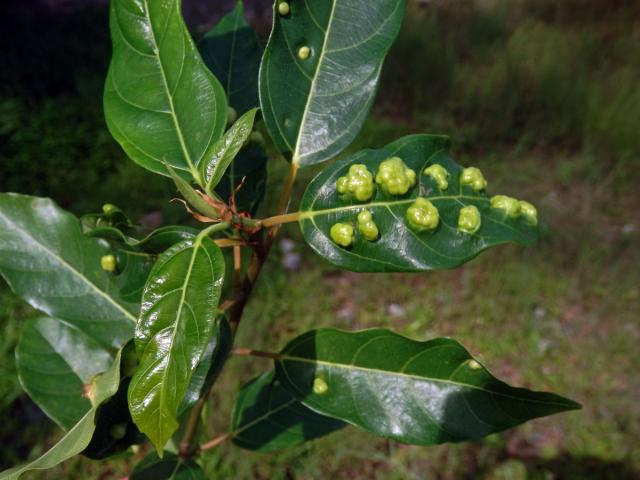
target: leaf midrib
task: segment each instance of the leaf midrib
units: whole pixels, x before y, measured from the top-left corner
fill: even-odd
[[[201,237],[196,237],[196,239],[191,247],[193,250],[187,272],[183,283],[179,306],[175,316],[176,320],[174,323],[171,339],[168,352],[173,352],[176,335],[180,321],[182,312],[185,302],[187,287],[190,281],[196,256],[201,245]],[[166,381],[166,377],[170,368],[168,367],[163,370],[159,402],[160,406],[165,404],[165,394],[169,382]],[[158,425],[159,432],[162,430],[162,426]],[[162,421],[162,414],[158,418]]]
[[[21,237],[25,238],[38,246],[56,260],[59,264],[92,288],[97,294],[105,299],[109,303],[113,305],[118,310],[123,313],[125,317],[135,324],[137,320],[132,314],[119,304],[111,297],[101,290],[83,274],[77,270],[65,260],[50,249],[45,245],[32,236],[26,231],[22,229],[20,225],[12,221],[6,216],[0,212],[0,217],[17,231]]]
[[[448,379],[435,378],[404,373],[359,366],[307,358],[288,355],[283,353],[279,357],[277,361],[281,363],[283,370],[293,385],[298,385],[292,381],[282,360],[304,363],[321,365],[333,368],[347,370],[353,370],[380,375],[409,378],[414,380],[418,380],[452,385],[481,391],[488,394],[500,396],[515,400],[546,405],[552,405],[568,407],[566,403],[541,401],[527,398],[510,395],[500,392],[489,390],[485,388],[469,384],[458,382]]]
[[[174,123],[183,154],[193,175],[196,175],[195,166],[186,145],[182,130],[176,112],[173,100],[173,96],[169,88],[163,63],[160,56],[160,50],[156,38],[153,24],[150,17],[149,10],[149,0],[144,0],[144,6],[145,16],[149,25],[149,30],[153,47],[153,54],[158,63],[166,96],[169,102],[170,110],[170,115]],[[169,16],[167,23],[168,23],[172,20]],[[184,64],[185,59],[183,55],[182,61]],[[173,9],[169,15],[172,15]],[[185,49],[188,47],[185,44]],[[179,83],[179,78],[177,82]]]
[[[296,140],[295,149],[292,158],[292,164],[298,165],[300,162],[300,146],[302,134],[304,130],[306,119],[310,110],[311,103],[315,93],[317,82],[325,57],[325,53],[328,42],[333,26],[336,7],[338,0],[333,0],[332,7],[328,21],[327,28],[324,37],[322,48],[320,53],[317,67],[311,82],[309,93],[301,119],[300,126]]]

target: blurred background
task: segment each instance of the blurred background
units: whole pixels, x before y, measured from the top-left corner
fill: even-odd
[[[640,1],[627,0],[411,0],[404,28],[386,63],[378,99],[368,123],[350,150],[380,146],[402,135],[419,132],[449,134],[454,142],[454,156],[461,164],[481,166],[493,189],[535,202],[550,231],[545,239],[530,249],[510,246],[493,249],[458,270],[419,275],[361,275],[333,270],[301,243],[296,227],[283,228],[280,245],[260,281],[237,344],[278,351],[291,336],[313,327],[326,326],[354,329],[383,325],[420,340],[443,334],[458,338],[501,379],[534,389],[549,389],[582,402],[584,410],[533,422],[475,443],[427,448],[405,446],[350,429],[281,454],[255,454],[224,445],[203,457],[209,478],[258,479],[640,479],[640,177]],[[48,196],[76,214],[98,211],[105,202],[115,203],[143,223],[186,221],[183,209],[167,201],[176,194],[172,185],[129,162],[106,130],[102,112],[102,88],[110,54],[107,1],[2,0],[0,23],[0,190]],[[20,390],[12,354],[24,320],[35,313],[0,282],[0,470],[38,454],[52,445],[61,434]],[[232,359],[214,392],[206,428],[211,437],[227,430],[234,391],[269,365],[260,360]],[[146,448],[134,455],[102,464],[75,458],[55,470],[27,477],[49,479],[120,479]],[[197,38],[234,4],[229,0],[184,0],[185,17]],[[265,40],[270,27],[270,1],[246,1],[250,21]],[[288,166],[277,158],[269,164],[270,184],[276,189]],[[317,169],[302,172],[297,198]],[[269,197],[262,210],[269,211],[274,201]]]

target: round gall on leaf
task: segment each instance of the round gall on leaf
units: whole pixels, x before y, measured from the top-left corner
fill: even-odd
[[[102,269],[108,272],[115,272],[117,267],[117,263],[116,259],[114,255],[106,255],[101,257],[100,263]]]
[[[282,16],[287,16],[290,12],[290,7],[288,3],[286,2],[282,2],[278,4],[278,13]]]
[[[458,221],[458,230],[465,233],[469,234],[473,234],[478,231],[481,225],[481,216],[479,210],[474,205],[470,205],[461,209],[459,214]]]
[[[469,367],[473,370],[478,370],[482,368],[482,367],[479,362],[478,363],[475,359],[471,359],[468,363]]]
[[[415,171],[409,168],[400,157],[392,157],[385,160],[380,164],[375,180],[386,193],[397,196],[406,194],[416,183],[416,175]]]
[[[298,49],[298,51],[297,55],[300,60],[304,60],[308,59],[311,53],[311,49],[307,46],[303,46]]]
[[[329,388],[329,387],[325,380],[319,377],[314,378],[313,387],[313,392],[316,394],[321,395],[327,392]]]
[[[358,214],[357,220],[358,222],[358,229],[364,238],[368,241],[375,241],[379,236],[379,230],[376,224],[373,220],[371,212],[366,209]]]
[[[512,217],[514,218],[520,216],[520,203],[517,199],[504,195],[496,195],[491,198],[490,202],[492,208],[501,209],[508,217]]]
[[[481,170],[475,167],[468,167],[463,170],[460,176],[460,180],[459,180],[462,185],[468,185],[476,191],[481,191],[487,188],[487,182],[482,173]]]
[[[431,177],[441,191],[448,189],[448,178],[450,174],[444,167],[439,164],[433,164],[426,168],[423,173]]]
[[[114,212],[115,211],[119,210],[118,209],[115,205],[107,203],[102,206],[103,213],[107,215]]]
[[[372,173],[368,170],[366,166],[362,164],[353,164],[349,169],[347,175],[339,178],[336,183],[336,188],[339,193],[352,196],[357,200],[363,202],[369,200],[375,192],[375,186]]]
[[[227,126],[231,125],[236,121],[237,117],[237,112],[233,107],[229,106],[227,112]]]
[[[354,236],[354,230],[351,224],[345,223],[336,223],[331,227],[330,232],[331,239],[337,244],[345,248],[351,246],[353,242]]]
[[[436,207],[428,200],[419,196],[414,203],[407,209],[406,218],[410,226],[416,230],[423,231],[435,230],[439,223],[439,213]]]
[[[537,211],[536,207],[530,203],[522,200],[519,201],[520,209],[520,213],[522,217],[523,217],[533,225],[537,225],[538,222]]]

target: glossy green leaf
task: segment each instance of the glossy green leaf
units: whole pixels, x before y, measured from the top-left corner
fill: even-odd
[[[215,319],[224,276],[224,259],[219,248],[209,237],[196,237],[173,246],[159,258],[150,275],[143,296],[140,319],[136,328],[135,342],[140,364],[134,375],[129,391],[129,405],[132,416],[139,429],[149,437],[160,452],[177,427],[177,411],[184,397],[194,371],[201,359],[212,336],[218,334]]]
[[[331,433],[346,426],[345,422],[321,415],[306,407],[281,386],[275,378],[275,373],[271,371],[256,378],[243,387],[236,398],[232,419],[232,439],[235,444],[245,449],[269,452],[288,448]]]
[[[331,329],[320,329],[305,333],[292,341],[285,347],[276,363],[277,378],[288,391],[308,407],[322,414],[338,418],[381,436],[409,444],[427,445],[475,439],[512,427],[531,419],[579,408],[579,404],[554,394],[514,388],[495,378],[456,341],[444,337],[425,342],[414,341],[383,329],[348,332]]]
[[[227,202],[233,193],[236,207],[240,212],[249,212],[252,216],[256,213],[257,209],[264,198],[267,184],[267,156],[263,147],[257,144],[250,143],[242,149],[226,171],[222,179],[215,189],[218,195]]]
[[[277,147],[297,164],[303,166],[318,163],[334,157],[350,144],[362,127],[374,99],[383,61],[400,29],[405,9],[405,0],[330,0],[310,1],[289,1],[290,13],[282,16],[278,11],[279,0],[274,3],[274,26],[262,60],[260,72],[260,102],[266,125]]]
[[[16,351],[16,364],[21,384],[33,401],[52,419],[63,429],[68,430],[76,424],[91,408],[91,403],[85,396],[84,387],[89,384],[95,375],[106,371],[113,362],[113,355],[87,334],[76,327],[59,319],[40,317],[30,319],[24,327]]]
[[[117,228],[111,227],[99,227],[92,229],[85,230],[85,235],[96,238],[101,238],[116,244],[119,248],[130,249],[151,254],[159,254],[163,252],[173,245],[187,239],[195,237],[199,231],[195,229],[187,226],[165,226],[157,229],[150,233],[142,239],[137,239],[127,235]]]
[[[86,237],[82,232],[78,219],[61,209],[48,199],[15,194],[0,194],[0,271],[15,293],[25,299],[34,307],[53,317],[61,318],[90,336],[105,348],[117,349],[132,337],[139,309],[139,288],[136,284],[142,276],[140,263],[147,260],[127,256],[118,258],[122,261],[126,259],[124,266],[119,261],[115,272],[107,272],[101,266],[101,257],[117,253],[105,241]],[[135,269],[135,280],[127,274]]]
[[[130,477],[130,480],[205,480],[205,474],[201,467],[196,463],[190,460],[185,460],[180,458],[174,454],[169,452],[165,452],[161,459],[155,452],[152,452],[135,467]]]
[[[262,51],[258,38],[255,32],[247,23],[244,17],[243,3],[238,1],[233,10],[223,17],[198,43],[199,50],[205,63],[221,82],[227,95],[229,105],[240,115],[259,105],[258,92],[258,77]]]
[[[220,333],[213,335],[197,367],[194,372],[189,386],[182,403],[178,411],[179,415],[193,406],[211,387],[217,378],[231,352],[233,344],[233,336],[229,322],[224,316],[220,316],[217,320],[216,330]]]
[[[168,176],[165,162],[179,171],[188,171],[197,176],[196,168],[213,143],[222,135],[226,122],[226,100],[223,88],[203,62],[182,18],[180,0],[153,1],[149,0],[111,0],[110,19],[113,55],[106,82],[104,96],[104,108],[108,126],[113,136],[135,162],[152,171]]]
[[[23,474],[30,471],[47,469],[51,468],[83,451],[90,442],[95,430],[95,419],[96,413],[101,404],[111,397],[117,392],[120,379],[120,353],[118,353],[113,363],[106,372],[95,377],[87,391],[92,405],[90,409],[80,420],[77,424],[70,429],[62,439],[49,450],[37,459],[25,465],[13,468],[4,472],[0,473],[0,480],[17,480]]]
[[[190,182],[184,179],[170,166],[166,165],[168,171],[178,190],[186,202],[188,204],[201,214],[211,219],[216,219],[220,217],[218,210],[206,201],[201,193],[193,188]]]
[[[205,183],[207,192],[211,192],[215,186],[219,183],[228,167],[236,157],[248,139],[252,131],[257,110],[257,107],[248,111],[239,118],[223,136],[223,137],[216,142],[206,156],[206,163],[202,162],[201,177]]]
[[[522,217],[510,218],[500,209],[492,208],[487,193],[460,184],[459,179],[462,168],[448,156],[448,140],[444,137],[424,135],[412,135],[401,139],[379,150],[366,150],[337,162],[324,170],[309,184],[301,202],[300,224],[305,239],[318,254],[339,267],[354,271],[369,272],[422,271],[452,268],[465,263],[487,248],[509,242],[528,246],[538,240],[540,229]],[[338,192],[336,185],[339,178],[346,175],[351,165],[362,164],[375,176],[382,161],[393,156],[400,157],[417,175],[417,184],[404,195],[391,195],[378,186],[370,199],[362,202]],[[418,196],[428,199],[439,211],[439,224],[435,230],[418,231],[408,224],[406,217],[408,209]],[[469,204],[478,208],[481,218],[481,227],[473,234],[461,232],[457,227],[461,209]],[[357,215],[364,210],[369,210],[379,230],[379,237],[373,241],[367,240],[357,229]],[[352,224],[354,234],[353,243],[346,248],[337,244],[331,236],[331,227],[338,223]],[[426,167],[438,163],[450,173],[446,190],[440,190],[430,176],[423,173]]]

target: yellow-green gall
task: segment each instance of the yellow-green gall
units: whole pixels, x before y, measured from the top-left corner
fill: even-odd
[[[290,12],[290,7],[288,3],[286,2],[280,2],[278,5],[278,13],[282,16],[287,16]]]
[[[376,183],[380,185],[383,190],[392,195],[405,195],[416,183],[416,173],[406,165],[400,157],[392,157],[383,161],[380,165],[375,179]]]
[[[353,243],[354,237],[354,230],[351,224],[345,223],[336,223],[331,227],[330,232],[331,239],[337,244],[343,247],[349,247]]]
[[[504,195],[496,195],[491,198],[490,202],[492,207],[503,210],[505,214],[509,217],[518,217],[520,214],[520,203],[517,199]]]
[[[468,205],[470,206],[463,207],[460,211],[458,219],[458,230],[465,233],[469,234],[473,234],[478,231],[481,225],[481,216],[479,210],[474,205]]]
[[[426,168],[423,173],[431,177],[434,181],[440,190],[446,190],[448,187],[448,182],[449,172],[443,167],[439,164],[433,164]]]
[[[468,167],[463,170],[460,176],[460,183],[463,185],[468,185],[476,191],[480,191],[486,189],[487,185],[487,182],[482,173],[481,170],[475,167]]]
[[[107,203],[102,206],[102,210],[104,214],[110,214],[118,210],[118,209],[115,205]]]
[[[116,259],[114,255],[108,254],[110,255],[105,255],[101,257],[100,263],[102,269],[108,272],[115,272],[117,267],[117,263]]]
[[[231,125],[236,121],[237,117],[237,112],[233,107],[229,106],[227,112],[227,126]]]
[[[482,368],[482,367],[479,362],[478,363],[475,359],[471,359],[468,363],[469,367],[473,370],[478,370]]]
[[[375,241],[379,236],[379,230],[376,224],[373,220],[371,212],[366,209],[358,214],[357,219],[358,225],[358,229],[364,238],[368,241]]]
[[[439,223],[439,213],[436,207],[428,200],[419,196],[414,203],[409,207],[406,213],[406,217],[410,226],[419,231],[427,231],[436,229]]]
[[[109,429],[109,434],[113,440],[122,440],[126,436],[127,432],[127,423],[118,423],[112,425]]]
[[[533,225],[537,225],[538,222],[537,211],[536,207],[530,203],[522,200],[519,201],[520,209],[520,214],[528,221]]]
[[[311,53],[311,49],[307,46],[303,46],[298,49],[297,55],[300,60],[304,60],[308,59]]]
[[[355,164],[350,166],[347,175],[339,178],[335,186],[340,194],[351,195],[357,200],[363,202],[369,200],[373,195],[375,191],[375,186],[372,173],[367,168],[364,164]]]
[[[314,378],[313,387],[313,392],[316,394],[321,395],[327,392],[329,388],[329,387],[325,380],[319,377]]]

